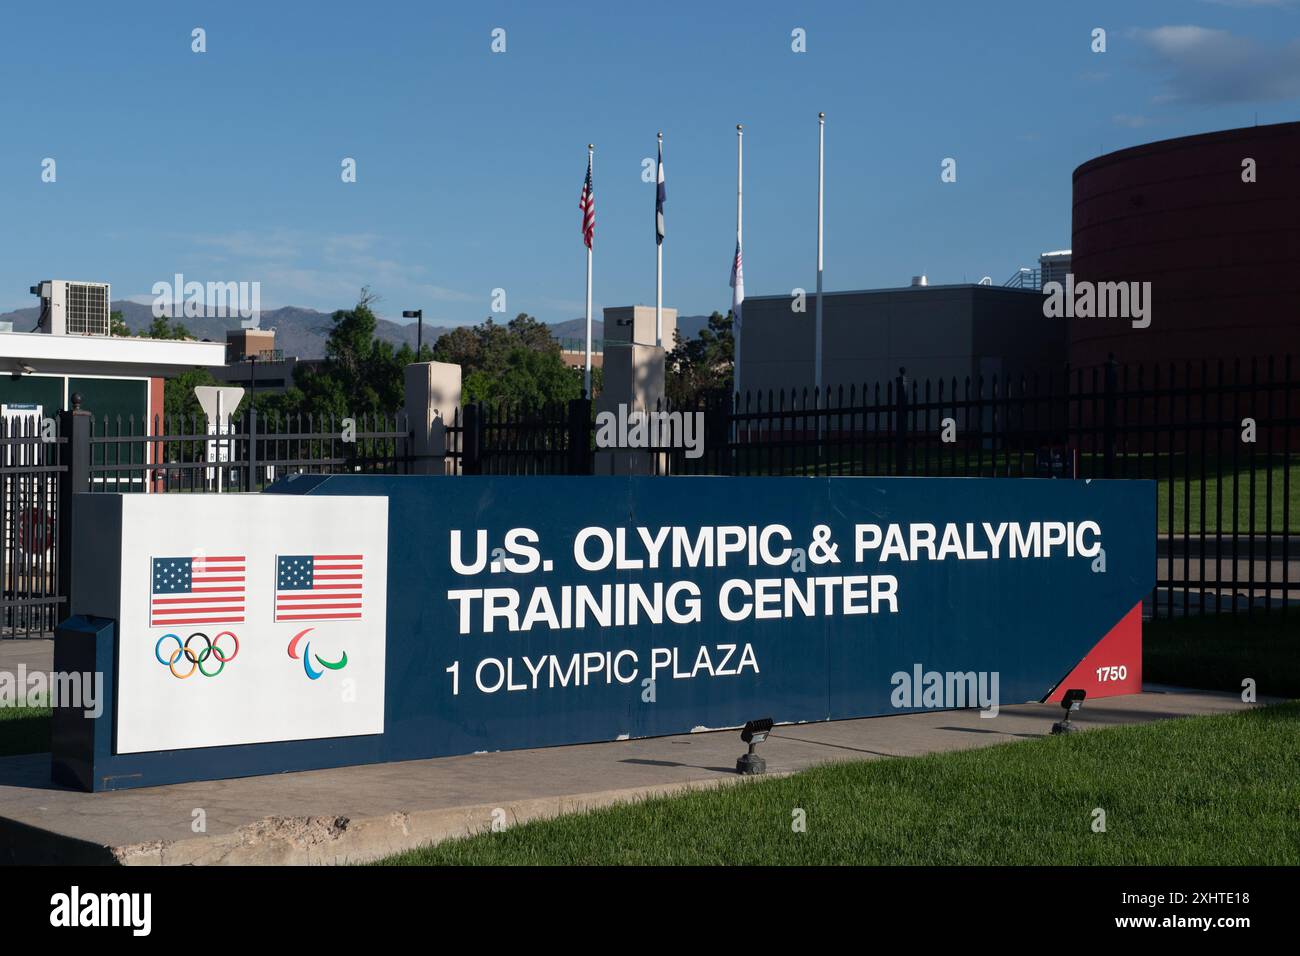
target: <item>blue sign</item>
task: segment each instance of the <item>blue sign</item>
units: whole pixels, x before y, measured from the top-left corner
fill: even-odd
[[[1068,685],[1096,695],[1140,690],[1140,604],[1155,582],[1155,493],[1153,482],[906,478],[769,478],[300,476],[279,483],[267,493],[388,498],[387,631],[382,734],[119,754],[103,732],[67,748],[78,760],[54,763],[63,780],[96,789],[730,728],[763,716],[785,723],[893,714],[924,708],[1010,704],[1059,696]],[[64,627],[55,649],[79,647],[88,661],[111,662],[112,622],[74,617]]]

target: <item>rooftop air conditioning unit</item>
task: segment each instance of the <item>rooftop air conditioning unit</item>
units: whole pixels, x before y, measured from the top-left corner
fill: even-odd
[[[46,280],[31,288],[31,292],[41,298],[41,317],[37,330],[51,334],[110,336],[110,283],[82,282],[62,280]]]

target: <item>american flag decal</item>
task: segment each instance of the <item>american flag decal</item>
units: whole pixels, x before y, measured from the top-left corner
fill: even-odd
[[[222,623],[242,623],[245,618],[245,556],[164,557],[152,559],[150,617],[150,627],[168,627],[175,625]]]
[[[274,621],[314,621],[356,619],[362,618],[363,600],[363,556],[359,554],[341,555],[303,555],[277,556]]]

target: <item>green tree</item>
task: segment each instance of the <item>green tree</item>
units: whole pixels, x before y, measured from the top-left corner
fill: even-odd
[[[326,345],[325,361],[318,367],[299,365],[295,370],[295,387],[278,399],[267,398],[265,411],[292,414],[297,412],[342,417],[364,415],[390,414],[404,404],[404,367],[412,362],[433,360],[434,351],[425,346],[419,355],[407,344],[397,348],[376,338],[377,319],[372,308],[378,298],[365,288],[353,309],[336,311],[331,317],[332,327]],[[259,414],[264,407],[259,397]]]
[[[732,334],[732,315],[730,311],[724,316],[715,310],[709,318],[707,326],[693,339],[684,339],[678,331],[675,337],[675,345],[666,358],[666,394],[674,405],[688,404],[707,392],[730,392],[733,381],[734,340]]]
[[[164,387],[164,410],[168,423],[168,428],[178,427],[188,430],[192,418],[196,418],[201,428],[205,419],[201,408],[194,394],[194,387],[199,386],[220,384],[206,368],[195,368],[165,381]]]
[[[110,314],[110,336],[129,337],[132,335],[124,319],[124,314],[120,311],[112,311]]]
[[[574,375],[574,370],[564,364],[557,351],[540,351],[518,344],[511,346],[504,359],[504,366],[498,373],[479,369],[472,371],[463,381],[464,402],[484,401],[501,402],[535,408],[548,404],[575,399],[581,396],[581,378]]]
[[[478,401],[500,401],[535,406],[569,400],[581,396],[582,372],[564,365],[559,344],[547,325],[524,313],[520,314],[503,326],[490,317],[476,327],[453,329],[439,338],[433,349],[433,360],[461,365],[463,378],[462,403]]]
[[[138,333],[138,337],[157,339],[178,340],[192,340],[196,337],[179,321],[173,321],[164,316],[155,316],[147,328]]]

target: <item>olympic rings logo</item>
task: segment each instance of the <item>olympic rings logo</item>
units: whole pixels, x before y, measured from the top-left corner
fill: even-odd
[[[232,631],[223,631],[211,638],[201,632],[193,632],[183,643],[178,634],[170,633],[161,636],[155,646],[155,656],[159,663],[168,667],[174,677],[184,679],[191,677],[196,671],[204,677],[214,677],[221,673],[227,663],[235,659],[239,651],[239,639]],[[233,650],[226,656],[219,646],[219,641],[227,636],[234,642]],[[176,649],[164,658],[161,648],[163,643],[169,639],[176,641]],[[196,653],[189,644],[197,638],[201,639],[205,646]],[[220,664],[210,672],[204,665],[211,658],[215,658]],[[176,664],[183,660],[189,664],[189,669],[183,673],[177,670]]]

